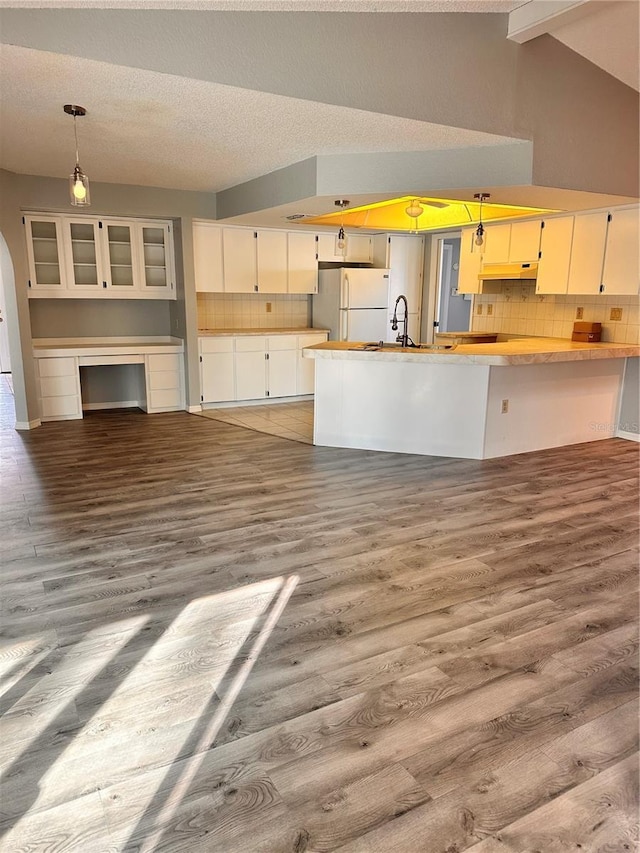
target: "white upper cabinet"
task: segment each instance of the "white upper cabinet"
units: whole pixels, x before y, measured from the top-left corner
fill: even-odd
[[[483,250],[483,264],[514,263],[529,263],[537,260],[539,249],[541,233],[541,220],[526,220],[528,221],[497,224],[490,223],[486,226],[485,239],[486,244]]]
[[[602,281],[603,264],[608,221],[608,216],[606,211],[575,216],[574,223],[567,293],[572,294],[599,294]]]
[[[234,228],[223,228],[223,248],[224,282],[226,292],[247,293],[257,292],[257,273],[256,240],[255,233],[252,229]]]
[[[509,260],[509,252],[511,229],[511,224],[491,224],[486,225],[483,252],[483,263],[488,264],[507,263]]]
[[[567,292],[574,221],[574,216],[552,218],[545,220],[541,235],[540,252],[536,284],[536,294],[562,294]]]
[[[541,220],[537,219],[511,223],[511,229],[509,249],[509,263],[530,263],[538,260],[541,236]]]
[[[318,261],[338,263],[342,262],[355,263],[372,263],[373,256],[372,239],[370,235],[346,233],[344,249],[337,246],[338,237],[337,232],[325,232],[318,235]]]
[[[218,226],[205,222],[195,221],[193,225],[194,271],[196,291],[201,292],[224,292],[222,236],[222,229]]]
[[[40,290],[43,294],[55,296],[56,292],[66,289],[64,247],[62,235],[63,228],[62,219],[57,217],[32,215],[24,217],[27,240],[27,248],[30,278],[28,283],[31,290],[35,292]]]
[[[289,232],[287,236],[287,289],[288,293],[311,294],[317,293],[318,283],[317,240],[315,235],[301,232]]]
[[[256,291],[266,293],[287,293],[287,235],[285,231],[269,230],[258,230],[257,235],[257,244],[256,248],[257,260]]]
[[[30,277],[30,297],[176,299],[171,223],[162,221],[120,220],[112,218],[75,217],[48,217],[34,214],[24,217],[26,230]]]
[[[639,207],[611,212],[607,233],[602,280],[602,292],[608,295],[636,295],[639,291],[639,246],[640,232]]]

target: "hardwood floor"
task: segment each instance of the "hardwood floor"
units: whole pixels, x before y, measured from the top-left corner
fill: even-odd
[[[638,692],[638,444],[613,440],[482,462],[319,448],[182,413],[148,416],[136,411],[93,413],[81,421],[50,423],[30,433],[15,433],[7,385],[2,400],[2,466],[3,582],[1,648],[3,727],[0,850],[90,853],[185,851],[192,853],[462,853],[552,853],[638,850],[637,698]]]

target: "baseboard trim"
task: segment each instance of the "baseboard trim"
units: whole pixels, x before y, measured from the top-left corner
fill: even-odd
[[[134,401],[121,401],[113,402],[91,403],[83,403],[82,406],[83,411],[92,411],[109,409],[130,408],[142,408],[141,403],[138,399]]]
[[[199,405],[193,405],[187,406],[186,410],[187,410],[188,413],[200,413],[203,409],[202,405],[198,404]]]
[[[20,431],[24,431],[33,429],[41,426],[42,423],[40,418],[39,418],[26,422],[22,422],[16,421],[14,426],[15,430]]]
[[[629,432],[621,430],[616,431],[616,437],[631,441],[640,442],[640,434],[636,433]]]
[[[283,397],[273,397],[250,400],[229,401],[213,403],[204,403],[200,406],[202,411],[214,409],[219,409],[243,407],[274,405],[288,403],[311,401],[314,399],[314,395],[310,395],[298,395]]]

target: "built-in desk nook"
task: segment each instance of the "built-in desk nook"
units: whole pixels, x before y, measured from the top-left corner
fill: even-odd
[[[33,344],[41,420],[46,421],[83,418],[83,409],[136,406],[149,413],[182,410],[184,406],[184,345],[182,339],[165,336],[151,337],[76,338],[34,339]]]

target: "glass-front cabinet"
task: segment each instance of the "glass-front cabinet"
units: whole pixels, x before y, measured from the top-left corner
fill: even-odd
[[[170,255],[170,225],[161,225],[143,224],[138,226],[140,232],[142,253],[142,287],[148,291],[162,294],[170,290],[172,283]]]
[[[31,214],[24,217],[30,270],[29,293],[31,297],[44,297],[87,298],[92,294],[99,298],[175,299],[172,232],[171,222],[127,219],[54,216]]]
[[[106,274],[107,286],[114,291],[126,291],[133,292],[137,285],[135,248],[134,237],[134,227],[131,223],[115,221],[111,222],[104,221],[103,229],[106,233],[105,247],[106,251]]]
[[[65,288],[64,255],[62,236],[62,220],[56,217],[38,216],[24,216],[24,222],[27,233],[27,246],[29,265],[29,279],[28,286],[33,291],[42,291],[51,295]]]
[[[68,250],[68,272],[69,278],[68,285],[75,290],[90,291],[96,291],[103,288],[102,271],[102,262],[100,251],[99,220],[66,220],[63,222],[65,243]]]

